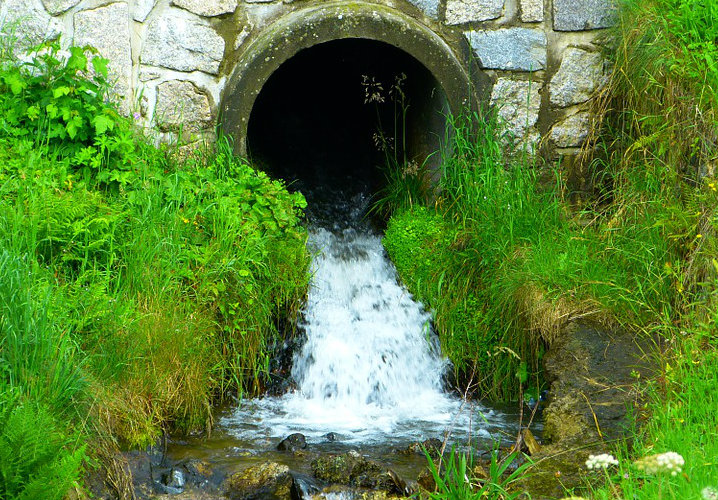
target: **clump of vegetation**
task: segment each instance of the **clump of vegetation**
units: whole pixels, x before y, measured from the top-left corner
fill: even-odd
[[[490,115],[476,116],[477,130],[456,119],[435,202],[422,207],[398,203],[384,241],[409,289],[436,311],[436,321],[444,350],[461,367],[476,365],[494,375],[477,386],[481,394],[506,398],[518,394],[524,380],[524,364],[536,371],[543,347],[563,321],[580,314],[619,325],[654,341],[657,372],[650,380],[636,380],[646,393],[646,405],[636,409],[632,446],[617,445],[618,465],[604,469],[605,488],[594,486],[602,479],[586,475],[591,486],[585,494],[595,498],[714,498],[718,489],[718,469],[713,464],[718,442],[709,430],[715,428],[716,354],[718,267],[716,241],[718,186],[716,178],[718,69],[715,43],[718,14],[716,3],[693,0],[623,1],[609,56],[615,65],[609,82],[593,104],[603,121],[587,146],[583,157],[594,174],[594,192],[579,208],[564,201],[566,189],[555,171],[556,182],[537,182],[536,168],[524,159],[504,156]],[[661,463],[671,456],[668,474],[658,474],[645,463]],[[440,498],[467,498],[477,490],[458,495],[447,490],[437,493]],[[538,166],[545,179],[552,169]],[[465,354],[479,352],[475,359]]]
[[[87,457],[102,439],[137,446],[149,444],[165,431],[203,428],[211,425],[210,405],[227,394],[259,394],[266,380],[271,346],[285,330],[291,334],[292,322],[305,294],[309,278],[305,230],[299,225],[305,200],[233,155],[230,141],[221,136],[214,148],[202,150],[180,162],[168,147],[157,148],[107,101],[106,62],[90,48],[71,47],[65,52],[54,42],[42,45],[21,61],[5,49],[0,64],[0,267],[0,323],[3,355],[0,359],[0,441],[7,456],[0,457],[0,495],[4,498],[37,498],[40,486],[62,498],[81,473]]]
[[[522,496],[523,492],[517,491],[516,484],[531,466],[530,460],[518,464],[519,454],[514,452],[499,458],[497,449],[492,452],[486,469],[475,463],[471,454],[467,455],[453,448],[446,458],[436,463],[425,449],[425,454],[429,465],[429,469],[436,485],[435,491],[427,493],[430,500],[465,500],[480,499],[513,500]],[[476,465],[484,477],[478,477]]]
[[[579,314],[643,331],[660,330],[678,319],[712,266],[698,256],[709,234],[712,211],[700,190],[705,175],[714,176],[715,151],[714,94],[710,84],[716,66],[708,64],[690,76],[683,75],[697,61],[712,60],[710,46],[701,56],[690,50],[675,50],[690,37],[689,47],[705,46],[714,26],[703,26],[711,8],[688,9],[680,2],[671,8],[662,5],[639,22],[625,21],[625,16],[643,16],[644,3],[630,3],[623,8],[625,27],[631,31],[621,38],[619,57],[623,60],[601,98],[606,124],[597,149],[604,153],[592,162],[596,177],[597,195],[577,210],[564,201],[566,192],[559,171],[533,164],[529,158],[505,155],[497,121],[487,112],[452,119],[437,190],[428,196],[407,198],[386,190],[392,197],[381,204],[395,207],[385,243],[409,289],[436,311],[436,322],[444,351],[462,371],[491,374],[478,382],[479,393],[495,398],[514,398],[529,372],[537,373],[545,343],[551,342],[562,323]],[[664,33],[669,26],[681,36],[674,39]],[[393,168],[400,174],[406,166]],[[541,183],[537,171],[544,173]]]
[[[638,416],[633,448],[618,448],[620,468],[610,471],[605,487],[591,492],[595,498],[614,498],[617,494],[655,498],[714,498],[718,484],[718,469],[711,463],[718,452],[718,441],[709,430],[718,426],[714,396],[718,388],[714,374],[718,370],[717,317],[718,274],[716,236],[718,227],[716,170],[718,89],[718,50],[714,44],[718,28],[718,4],[693,0],[652,0],[645,2],[623,0],[615,33],[618,49],[612,55],[614,66],[612,78],[597,108],[604,114],[603,127],[594,139],[602,154],[594,162],[602,204],[643,215],[645,223],[661,229],[665,240],[678,249],[675,258],[664,263],[671,290],[666,292],[663,310],[654,318],[653,329],[663,341],[655,353],[660,369],[653,380],[642,381],[649,400]],[[635,458],[676,451],[685,462],[679,475],[653,474],[635,466]]]
[[[417,209],[415,205],[397,210],[388,225],[385,244],[408,288],[437,313],[435,320],[444,351],[465,375],[474,374],[475,389],[485,397],[497,399],[515,399],[523,385],[535,399],[541,383],[539,376],[543,351],[570,318],[587,314],[599,321],[648,326],[671,305],[673,272],[668,264],[678,257],[679,246],[666,235],[666,228],[648,222],[653,214],[640,211],[631,212],[632,222],[625,213],[618,214],[628,224],[620,225],[608,215],[592,212],[574,213],[564,199],[565,188],[557,171],[550,171],[554,182],[539,181],[540,168],[524,158],[505,155],[496,120],[488,113],[455,119],[437,190],[433,205]],[[589,216],[594,223],[583,223]]]

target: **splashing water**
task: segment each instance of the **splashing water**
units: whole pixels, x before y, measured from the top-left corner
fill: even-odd
[[[221,425],[232,434],[245,439],[284,437],[293,432],[301,432],[309,437],[332,432],[338,434],[343,442],[388,443],[439,437],[450,427],[454,433],[484,436],[502,424],[500,416],[492,411],[467,403],[444,391],[442,380],[449,363],[441,357],[437,338],[430,326],[430,314],[398,283],[395,269],[383,250],[380,237],[355,214],[344,227],[314,227],[309,234],[310,249],[316,252],[312,267],[313,277],[303,315],[307,341],[295,355],[292,373],[297,389],[281,397],[245,401],[233,415],[222,420]]]

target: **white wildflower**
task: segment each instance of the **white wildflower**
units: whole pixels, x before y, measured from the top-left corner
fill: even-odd
[[[705,500],[718,500],[718,489],[708,486],[710,487],[705,487],[701,492],[702,498]]]
[[[605,454],[594,455],[590,455],[586,463],[586,467],[589,469],[605,469],[612,465],[618,465],[618,460],[610,454],[603,453]]]
[[[675,452],[665,452],[665,453],[647,456],[637,460],[634,464],[638,469],[650,475],[661,473],[670,473],[673,477],[682,472],[682,468],[685,463],[684,458],[679,454]]]

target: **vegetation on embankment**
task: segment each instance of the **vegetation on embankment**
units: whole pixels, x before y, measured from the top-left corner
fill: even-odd
[[[649,380],[636,380],[647,396],[645,407],[637,408],[632,448],[617,446],[620,465],[598,475],[587,473],[587,496],[602,498],[718,498],[718,452],[716,398],[718,391],[718,250],[716,239],[718,196],[717,166],[718,52],[718,3],[695,0],[623,0],[613,46],[606,50],[614,65],[611,79],[594,104],[602,123],[585,149],[583,160],[592,173],[595,190],[578,206],[568,205],[560,168],[530,165],[523,157],[505,157],[490,115],[480,116],[478,129],[457,120],[438,191],[431,190],[427,171],[406,168],[389,174],[405,188],[391,187],[380,205],[393,209],[385,244],[408,288],[436,312],[436,324],[446,353],[465,371],[491,374],[486,379],[476,378],[478,392],[498,398],[515,397],[520,386],[532,386],[531,373],[539,371],[543,345],[551,340],[559,323],[575,315],[589,315],[600,320],[620,324],[655,344],[653,355],[660,370]],[[686,459],[682,474],[651,474],[634,466],[638,457],[672,451]],[[556,182],[537,182],[536,169]]]
[[[231,145],[221,137],[213,151],[200,151],[184,160],[176,159],[172,148],[156,148],[106,101],[106,61],[93,56],[91,49],[73,47],[63,52],[55,42],[44,47],[25,63],[14,58],[10,47],[4,47],[0,64],[0,375],[0,498],[62,498],[89,465],[88,457],[100,458],[117,444],[139,446],[154,442],[165,430],[205,428],[211,423],[210,405],[228,393],[258,393],[262,388],[271,344],[278,338],[280,323],[293,317],[305,294],[308,281],[308,260],[305,231],[298,223],[305,200],[232,155]]]

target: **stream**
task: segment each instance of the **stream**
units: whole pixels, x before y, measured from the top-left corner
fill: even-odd
[[[491,407],[475,401],[466,401],[447,388],[445,381],[451,369],[449,362],[441,355],[438,338],[431,326],[431,313],[399,283],[395,269],[382,247],[382,234],[365,218],[370,197],[360,192],[350,195],[331,190],[323,193],[324,203],[310,203],[308,245],[313,255],[312,278],[300,325],[304,340],[294,353],[291,374],[293,388],[281,396],[242,400],[235,405],[217,409],[216,428],[210,438],[187,439],[169,444],[167,455],[173,462],[189,458],[205,460],[227,475],[252,464],[269,460],[287,465],[294,471],[310,475],[311,454],[276,451],[277,444],[290,434],[301,433],[306,437],[307,451],[313,453],[339,453],[355,450],[408,478],[416,479],[418,472],[427,466],[425,458],[419,453],[396,453],[412,444],[433,438],[462,445],[470,444],[480,449],[490,449],[494,443],[513,439],[518,423],[517,409]]]

